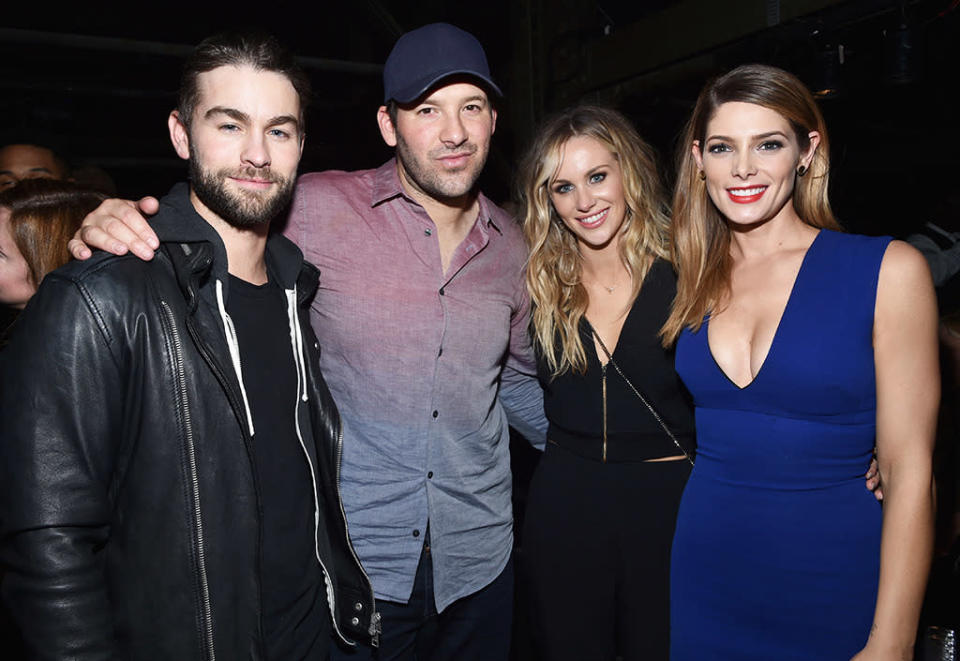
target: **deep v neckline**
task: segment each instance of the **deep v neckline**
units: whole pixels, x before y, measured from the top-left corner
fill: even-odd
[[[638,292],[637,296],[631,303],[619,331],[616,342],[611,349],[604,344],[602,339],[589,320],[584,313],[583,320],[587,327],[587,334],[592,345],[592,354],[599,363],[601,368],[607,365],[609,361],[615,355],[620,344],[625,330],[636,305],[637,300],[641,294]],[[594,333],[604,347],[609,353],[609,357],[606,355],[601,356],[594,342]],[[609,358],[605,362],[604,358]]]
[[[769,346],[757,371],[749,382],[741,386],[731,379],[718,362],[711,346],[709,330],[710,322],[709,314],[705,322],[706,347],[712,361],[718,372],[732,385],[740,391],[744,391],[754,384],[762,374],[773,353],[779,337],[781,328],[794,300],[796,291],[806,268],[808,258],[824,232],[822,228],[814,238],[802,257],[801,263],[792,285]]]

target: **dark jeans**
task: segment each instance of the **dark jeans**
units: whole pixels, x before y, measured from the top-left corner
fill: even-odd
[[[425,545],[419,564],[410,601],[406,604],[378,599],[377,608],[382,618],[382,632],[379,649],[361,645],[351,650],[335,645],[331,657],[332,661],[507,661],[509,655],[513,605],[514,572],[512,559],[492,583],[475,593],[459,599],[438,614],[435,607],[433,584],[433,569],[428,545]]]

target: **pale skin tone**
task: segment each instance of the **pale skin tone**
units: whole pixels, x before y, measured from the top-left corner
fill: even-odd
[[[36,291],[36,287],[32,279],[28,265],[17,246],[11,233],[10,220],[10,209],[0,206],[0,305],[5,305],[17,309],[23,309]]]
[[[921,255],[907,244],[894,241],[887,249],[880,268],[873,332],[877,391],[877,460],[885,481],[879,591],[872,629],[866,647],[853,658],[858,661],[911,659],[916,628],[932,551],[933,501],[931,460],[939,396],[936,305],[930,273]],[[732,102],[721,105],[708,124],[704,143],[692,147],[697,164],[705,174],[708,193],[732,229],[731,254],[733,261],[729,293],[709,319],[708,346],[722,371],[739,387],[747,387],[762,369],[802,261],[817,232],[800,218],[791,203],[797,167],[810,165],[820,139],[816,131],[809,134],[809,148],[801,148],[787,121],[777,112],[752,104]]]
[[[176,110],[167,118],[171,140],[179,157],[188,159],[191,138],[203,166],[210,169],[228,168],[238,170],[267,167],[287,178],[294,177],[303,146],[302,134],[298,125],[299,97],[287,78],[275,72],[258,71],[248,66],[226,66],[199,75],[200,102],[195,110],[190,132]],[[151,260],[160,243],[142,214],[153,215],[160,207],[155,197],[144,197],[139,202],[109,198],[89,215],[68,246],[75,259],[86,259],[92,255],[89,245],[121,256],[129,250],[142,259]],[[213,213],[191,192],[191,200],[200,215],[216,229],[226,247],[229,273],[254,284],[264,284],[267,280],[264,253],[269,224],[243,229],[234,227]],[[238,194],[264,195],[273,193],[278,185],[237,176],[228,178],[227,189]]]
[[[421,167],[447,191],[443,197],[429,193],[398,157],[398,174],[405,191],[424,208],[436,226],[443,271],[447,270],[452,256],[475,223],[479,209],[474,183],[485,161],[496,124],[496,113],[482,88],[467,82],[454,82],[434,89],[416,103],[398,108],[396,126],[391,122],[386,106],[381,106],[377,112],[377,123],[385,143],[396,148],[401,138]],[[146,197],[137,202],[117,199],[107,200],[88,216],[68,247],[75,258],[84,259],[91,255],[89,245],[120,255],[130,251],[142,259],[151,259],[159,243],[144,217],[157,212],[158,204],[155,198]]]
[[[296,91],[286,77],[275,72],[258,71],[248,66],[224,66],[199,75],[198,81],[199,100],[189,132],[176,110],[167,119],[171,140],[178,155],[184,159],[190,158],[190,142],[203,168],[214,170],[225,169],[236,172],[226,179],[227,190],[236,195],[264,196],[276,193],[278,184],[242,172],[268,168],[288,178],[294,177],[302,148],[298,124],[299,100]],[[200,215],[213,226],[224,242],[230,274],[254,284],[266,284],[267,276],[264,255],[269,223],[264,223],[251,228],[234,227],[207,207],[191,189],[191,202]]]
[[[632,276],[620,256],[621,229],[626,217],[627,206],[624,194],[621,170],[617,157],[604,145],[593,137],[576,136],[569,139],[561,148],[559,167],[549,183],[550,199],[557,214],[569,230],[576,236],[581,257],[582,283],[588,294],[586,317],[612,355],[615,351],[622,328],[632,303]],[[595,342],[594,348],[601,365],[609,361],[601,346]],[[683,454],[652,460],[657,461],[683,460]]]

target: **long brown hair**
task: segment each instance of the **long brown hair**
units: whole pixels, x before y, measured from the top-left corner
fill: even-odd
[[[79,188],[70,182],[47,179],[30,179],[0,193],[0,205],[11,210],[10,229],[14,242],[27,263],[34,286],[38,286],[46,275],[70,260],[67,244],[81,224],[85,215],[97,207],[105,198],[104,194]]]
[[[619,255],[632,276],[632,300],[637,295],[654,257],[668,257],[667,234],[669,223],[653,151],[639,136],[629,121],[615,110],[594,106],[578,106],[558,114],[543,125],[523,160],[518,180],[524,232],[530,251],[526,272],[526,281],[533,305],[531,319],[533,338],[555,377],[568,369],[581,373],[586,370],[586,355],[578,330],[588,304],[588,295],[581,283],[581,258],[575,235],[564,226],[550,201],[550,185],[560,166],[563,147],[573,137],[586,136],[597,140],[613,153],[620,167],[627,212],[620,230]]]
[[[677,293],[670,316],[661,331],[664,345],[672,344],[685,327],[698,330],[705,316],[719,303],[728,290],[731,270],[730,231],[723,217],[710,199],[692,152],[694,143],[704,144],[707,125],[721,104],[729,102],[746,102],[776,111],[788,121],[802,150],[809,149],[809,132],[818,131],[820,141],[805,177],[797,178],[791,202],[800,218],[809,225],[820,228],[840,229],[830,207],[828,196],[829,162],[829,142],[824,120],[815,100],[804,84],[792,74],[772,66],[751,64],[738,67],[707,84],[701,92],[683,134],[677,153],[677,177],[672,206],[672,260],[678,274]]]

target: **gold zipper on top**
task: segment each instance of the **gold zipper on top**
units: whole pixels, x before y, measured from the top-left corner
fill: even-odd
[[[607,363],[601,365],[602,395],[602,462],[606,464],[607,458],[607,383],[606,381]]]

